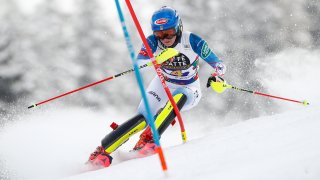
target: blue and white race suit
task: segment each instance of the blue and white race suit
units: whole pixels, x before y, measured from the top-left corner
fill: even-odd
[[[199,59],[201,58],[214,68],[216,64],[222,62],[210,49],[206,41],[193,33],[189,32],[183,32],[180,41],[174,48],[179,51],[180,54],[161,64],[161,70],[167,85],[173,96],[178,93],[182,93],[187,96],[187,101],[181,110],[182,111],[189,110],[197,105],[201,98],[200,80],[198,76],[199,64]],[[146,91],[152,113],[154,117],[160,109],[163,108],[168,100],[168,98],[164,89],[158,76],[156,76],[151,82]],[[149,45],[155,57],[166,48],[158,41],[154,35],[150,35],[147,39]],[[144,64],[150,60],[145,47],[143,46],[140,51],[138,57],[138,64]],[[147,117],[146,109],[142,100],[137,110],[145,117]]]

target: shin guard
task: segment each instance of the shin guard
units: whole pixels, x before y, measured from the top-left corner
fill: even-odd
[[[115,130],[111,132],[107,135],[104,138],[101,142],[103,148],[105,149],[106,153],[111,153],[114,151],[130,138],[131,136],[145,128],[147,124],[144,117],[140,114],[130,119],[116,128]]]
[[[158,130],[160,137],[163,133],[172,122],[176,116],[175,112],[174,114],[173,106],[172,106],[170,101],[168,101],[164,108],[162,110],[158,115],[156,118],[155,123],[156,127]],[[187,100],[187,96],[181,93],[180,93],[178,94],[177,94],[173,97],[180,111],[182,108]]]

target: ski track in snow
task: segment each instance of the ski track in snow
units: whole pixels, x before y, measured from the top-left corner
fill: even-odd
[[[256,67],[264,69],[273,65],[272,73],[265,72],[261,73],[262,81],[271,94],[305,98],[310,101],[311,106],[305,107],[297,104],[280,101],[275,101],[281,108],[283,113],[248,120],[228,126],[224,126],[210,129],[206,132],[194,130],[193,126],[210,126],[210,121],[205,124],[200,124],[196,122],[185,122],[189,141],[182,145],[178,126],[168,129],[161,141],[169,169],[167,173],[162,172],[157,155],[118,163],[115,155],[113,166],[106,169],[87,172],[84,164],[91,153],[110,129],[107,125],[116,119],[125,120],[129,117],[119,115],[114,109],[107,112],[98,112],[84,108],[36,109],[31,113],[18,115],[14,122],[8,123],[0,131],[0,164],[1,170],[0,177],[4,179],[78,179],[122,179],[126,178],[137,179],[204,179],[271,180],[316,180],[320,179],[320,105],[319,101],[320,97],[318,81],[320,64],[319,59],[320,55],[319,51],[310,51],[299,49],[290,49],[275,56],[257,60]],[[133,145],[138,137],[134,137],[120,148],[128,151]],[[302,59],[300,55],[307,55],[308,57]],[[304,70],[302,77],[300,69]],[[289,63],[291,68],[286,68]]]

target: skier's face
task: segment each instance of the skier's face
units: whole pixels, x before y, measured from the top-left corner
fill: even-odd
[[[158,31],[155,31],[154,34],[157,38],[158,39],[166,46],[168,46],[168,47],[173,45],[176,39],[176,32],[175,28],[172,28],[170,29]]]

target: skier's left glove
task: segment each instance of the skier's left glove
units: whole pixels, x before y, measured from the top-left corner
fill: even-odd
[[[224,83],[225,82],[223,78],[219,76],[215,76],[214,72],[212,75],[211,73],[211,75],[208,79],[206,87],[209,88],[210,87],[212,82],[217,82]]]
[[[212,74],[208,79],[207,84],[207,88],[211,87],[215,92],[220,93],[224,92],[228,87],[228,85],[224,79],[219,76],[214,76],[214,74]]]

